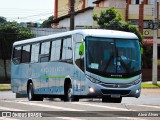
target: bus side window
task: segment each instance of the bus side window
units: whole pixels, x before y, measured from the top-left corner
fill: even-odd
[[[60,58],[60,54],[61,44],[61,40],[54,40],[56,41],[52,41],[51,52],[51,61],[58,61]]]
[[[25,45],[27,46],[23,46],[22,55],[22,63],[29,63],[30,61],[30,45]]]
[[[13,61],[15,64],[19,64],[21,61],[21,48],[23,47],[15,47],[14,50],[13,57]]]
[[[74,40],[73,40],[75,44],[75,51],[74,49],[75,53],[74,55],[75,59],[75,62],[78,67],[83,71],[84,71],[84,54],[82,55],[78,52],[80,52],[80,47],[82,47],[83,41],[82,43],[83,37],[81,34],[74,34],[73,37]]]
[[[83,44],[81,43],[76,43],[75,46],[75,62],[78,67],[83,71],[84,71],[84,54],[80,54],[79,52],[80,46]]]
[[[42,43],[41,44],[41,48],[40,52],[41,52],[39,56],[39,61],[42,62],[48,62],[49,60],[49,56],[50,46],[50,42],[44,42]]]
[[[70,36],[69,38],[67,38],[63,39],[63,43],[62,54],[62,60],[66,61],[67,62],[72,63],[72,40]]]
[[[33,44],[32,46],[31,53],[31,61],[32,63],[37,62],[38,62],[39,51],[40,45],[38,42],[37,44]]]

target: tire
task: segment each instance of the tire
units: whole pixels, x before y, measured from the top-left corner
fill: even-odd
[[[34,94],[34,92],[33,83],[31,81],[28,86],[27,94],[28,96],[28,100],[31,101],[43,101],[43,96],[37,95]]]
[[[65,90],[64,101],[69,102],[79,101],[79,98],[78,97],[74,97],[73,95],[73,91],[72,86],[71,84],[67,84],[65,88]]]
[[[121,103],[122,99],[122,97],[118,98],[105,97],[103,97],[102,100],[102,102],[113,103]]]
[[[34,91],[33,87],[33,83],[31,82],[30,82],[27,89],[28,100],[30,101],[34,101],[35,99]]]
[[[64,101],[69,102],[73,101],[72,88],[73,87],[69,87],[72,85],[68,85],[70,86],[67,86],[65,93],[65,96]]]

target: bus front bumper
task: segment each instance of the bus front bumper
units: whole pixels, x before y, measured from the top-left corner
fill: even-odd
[[[92,97],[100,97],[109,96],[113,97],[111,96],[116,97],[116,96],[119,97],[117,96],[122,97],[134,97],[138,98],[140,96],[141,90],[141,80],[138,84],[129,86],[130,87],[119,87],[118,84],[116,84],[111,87],[106,87],[103,85],[98,84],[94,83],[93,83],[90,81],[88,81],[88,87],[87,96]]]

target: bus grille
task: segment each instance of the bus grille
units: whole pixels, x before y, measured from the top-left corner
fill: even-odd
[[[104,86],[102,87],[115,88],[127,88],[133,85],[129,84],[112,84],[100,83],[100,85]]]
[[[109,95],[114,94],[127,95],[129,94],[131,90],[107,90],[103,89],[100,91],[104,94],[108,94]]]

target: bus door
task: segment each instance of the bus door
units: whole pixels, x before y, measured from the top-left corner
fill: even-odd
[[[48,94],[49,92],[49,81],[48,70],[49,70],[47,66],[43,67],[42,65],[41,74],[41,79],[40,77],[41,83],[41,94]]]
[[[82,79],[84,77],[82,77],[84,69],[84,56],[83,47],[83,43],[81,42],[77,42],[75,45],[75,63],[76,65],[74,71],[74,90],[75,94],[81,94],[81,93],[82,85],[81,87]]]

